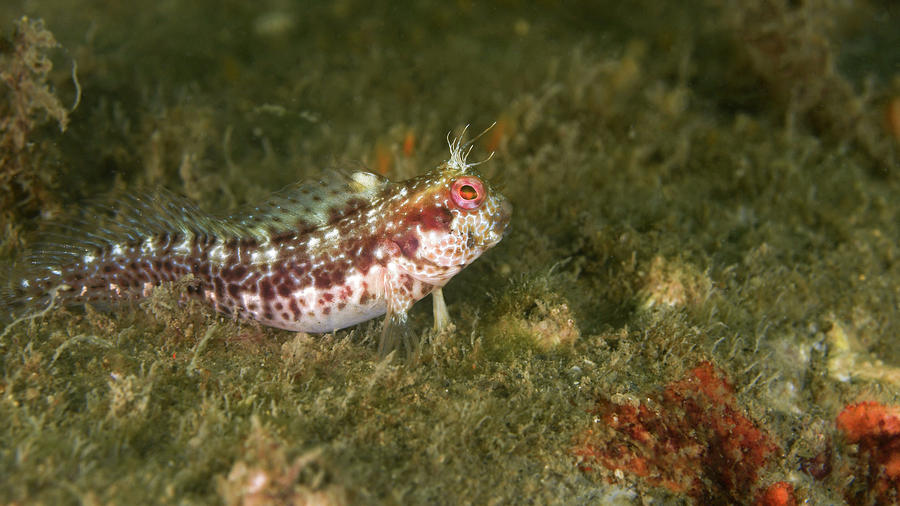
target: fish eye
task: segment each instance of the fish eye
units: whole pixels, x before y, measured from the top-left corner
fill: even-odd
[[[452,183],[451,192],[451,196],[454,202],[459,208],[466,209],[474,209],[481,205],[485,197],[485,191],[483,183],[477,178],[473,177],[461,177]]]

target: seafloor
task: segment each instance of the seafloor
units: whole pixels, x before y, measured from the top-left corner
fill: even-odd
[[[165,287],[145,302],[109,310],[56,307],[3,330],[0,346],[0,502],[10,504],[465,504],[892,503],[900,494],[900,62],[900,9],[895,1],[790,0],[457,2],[122,1],[18,0],[0,4],[0,199],[6,263],[23,254],[48,225],[77,215],[83,201],[160,185],[195,199],[208,210],[228,211],[337,164],[358,162],[398,180],[423,172],[447,157],[446,134],[497,125],[478,141],[473,158],[494,157],[481,167],[516,207],[509,235],[444,289],[455,329],[432,337],[429,301],[413,308],[412,329],[431,341],[418,364],[382,360],[376,352],[377,322],[323,336],[291,333],[228,320],[200,306],[179,304],[179,286]]]

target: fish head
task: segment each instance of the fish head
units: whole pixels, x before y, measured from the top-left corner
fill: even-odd
[[[404,257],[407,273],[419,280],[440,287],[462,269],[500,242],[508,230],[512,214],[512,204],[483,177],[468,166],[453,166],[447,162],[436,170],[417,179],[406,189],[408,205],[398,214],[405,215],[405,225],[401,227],[395,241]]]

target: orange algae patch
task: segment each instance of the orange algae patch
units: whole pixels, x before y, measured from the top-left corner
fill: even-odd
[[[900,96],[891,99],[885,107],[885,119],[889,131],[895,140],[900,144]]]
[[[750,502],[761,484],[757,483],[761,471],[778,457],[779,449],[772,439],[744,414],[734,395],[733,388],[719,371],[709,362],[703,362],[680,379],[667,384],[661,394],[640,405],[617,404],[608,399],[601,399],[592,411],[595,416],[595,426],[581,436],[573,450],[583,471],[594,471],[597,467],[634,474],[652,485],[666,488],[677,493],[684,493],[702,501]],[[760,504],[793,504],[764,502]]]
[[[501,117],[491,130],[485,146],[487,151],[492,153],[498,150],[506,137],[510,128],[510,121],[505,117]]]
[[[390,147],[383,142],[376,142],[374,153],[375,163],[375,169],[378,174],[383,175],[387,175],[393,166],[394,160]]]
[[[415,133],[411,130],[407,130],[404,136],[402,147],[402,151],[405,157],[409,158],[414,154],[416,142],[416,138]]]
[[[846,498],[850,504],[866,504],[874,501],[880,504],[895,504],[900,501],[900,407],[888,406],[872,401],[868,401],[849,405],[838,415],[836,422],[837,428],[842,432],[849,443],[858,445],[859,466],[855,469],[854,476],[865,484],[865,488],[860,490],[848,490]]]
[[[886,437],[890,438],[900,436],[900,408],[885,406],[873,401],[867,401],[847,406],[838,416],[836,422],[839,429],[844,432],[849,442],[854,443],[865,442],[873,438],[879,438]]]
[[[755,502],[755,506],[790,506],[798,504],[794,491],[793,485],[787,482],[781,481],[772,484],[759,494]]]

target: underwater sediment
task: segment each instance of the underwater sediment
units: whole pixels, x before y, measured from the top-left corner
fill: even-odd
[[[327,334],[297,333],[234,320],[182,296],[193,286],[184,278],[154,289],[146,300],[108,307],[43,305],[1,331],[0,369],[0,500],[11,503],[518,503],[621,503],[867,504],[897,500],[900,261],[896,104],[899,97],[897,11],[889,2],[696,1],[682,4],[590,2],[361,3],[350,0],[323,4],[157,3],[110,5],[11,2],[0,7],[0,197],[5,267],[35,248],[63,223],[89,223],[102,197],[163,187],[189,198],[204,212],[233,213],[290,184],[317,178],[330,167],[406,181],[447,160],[446,134],[495,126],[472,144],[479,170],[516,208],[504,239],[453,278],[443,291],[452,324],[435,333],[428,300],[411,307],[408,328],[424,343],[416,364],[378,354],[381,325],[377,320]]]

